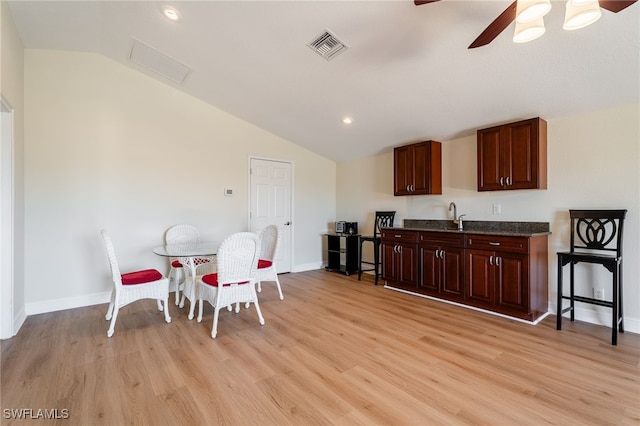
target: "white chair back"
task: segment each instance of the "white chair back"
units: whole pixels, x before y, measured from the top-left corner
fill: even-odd
[[[254,283],[256,278],[257,265],[260,252],[260,240],[256,234],[248,232],[240,232],[227,237],[222,243],[217,253],[218,275],[218,281],[220,284],[239,283],[248,281]]]
[[[276,256],[277,256],[281,238],[281,234],[279,233],[277,225],[271,224],[266,227],[260,232],[259,236],[261,243],[261,250],[260,259],[264,260],[275,261]]]
[[[166,244],[181,244],[196,243],[200,241],[200,235],[198,229],[191,225],[181,224],[183,225],[176,225],[167,230],[165,237]]]
[[[101,230],[101,235],[103,239],[107,253],[108,258],[112,275],[112,279],[116,287],[122,287],[122,282],[121,273],[118,265],[113,244],[111,238],[105,229]]]

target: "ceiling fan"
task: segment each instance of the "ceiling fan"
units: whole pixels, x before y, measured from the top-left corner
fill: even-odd
[[[472,49],[486,45],[490,43],[512,23],[516,19],[517,1],[515,1],[505,9],[471,44],[467,49]],[[616,13],[634,4],[638,0],[600,0],[598,5],[602,8],[610,11]],[[436,2],[441,0],[414,0],[415,6]]]

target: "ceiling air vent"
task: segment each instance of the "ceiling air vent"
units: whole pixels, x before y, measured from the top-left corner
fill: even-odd
[[[177,83],[182,84],[191,71],[191,68],[184,64],[132,37],[133,42],[129,58],[131,61],[139,65],[157,73],[168,79]]]
[[[349,47],[337,38],[337,37],[327,30],[324,32],[311,42],[306,45],[328,61]]]

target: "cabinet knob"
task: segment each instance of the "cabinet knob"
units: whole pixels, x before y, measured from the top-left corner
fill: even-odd
[[[511,177],[507,177],[506,180],[506,185],[508,186],[512,185],[511,181]]]
[[[501,258],[500,257],[496,257],[495,260],[495,264],[496,266],[500,266],[501,260]]]
[[[504,177],[500,177],[499,182],[500,185],[503,186],[504,186]]]
[[[500,246],[500,242],[489,242],[490,245],[495,246]]]
[[[489,261],[490,265],[494,265],[494,256],[490,256]]]

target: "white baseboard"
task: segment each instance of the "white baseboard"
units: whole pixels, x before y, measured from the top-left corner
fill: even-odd
[[[314,270],[323,269],[323,265],[322,262],[317,262],[315,263],[311,263],[299,265],[295,265],[292,269],[293,273],[309,271]]]
[[[64,310],[107,303],[110,301],[111,291],[104,292],[72,297],[55,299],[50,300],[27,303],[25,307],[26,315],[33,315]]]
[[[23,305],[18,312],[14,312],[13,329],[13,336],[15,336],[24,323],[27,317],[27,315],[24,307]]]
[[[575,319],[579,321],[610,327],[612,326],[612,315],[611,308],[601,308],[597,306],[590,306],[594,309],[590,309],[586,306],[582,306],[579,302],[575,306]],[[640,334],[640,319],[636,318],[631,318],[624,316],[624,330],[633,333]],[[570,313],[568,312],[563,315],[563,318],[569,318]],[[553,312],[557,312],[555,303],[553,306]]]

